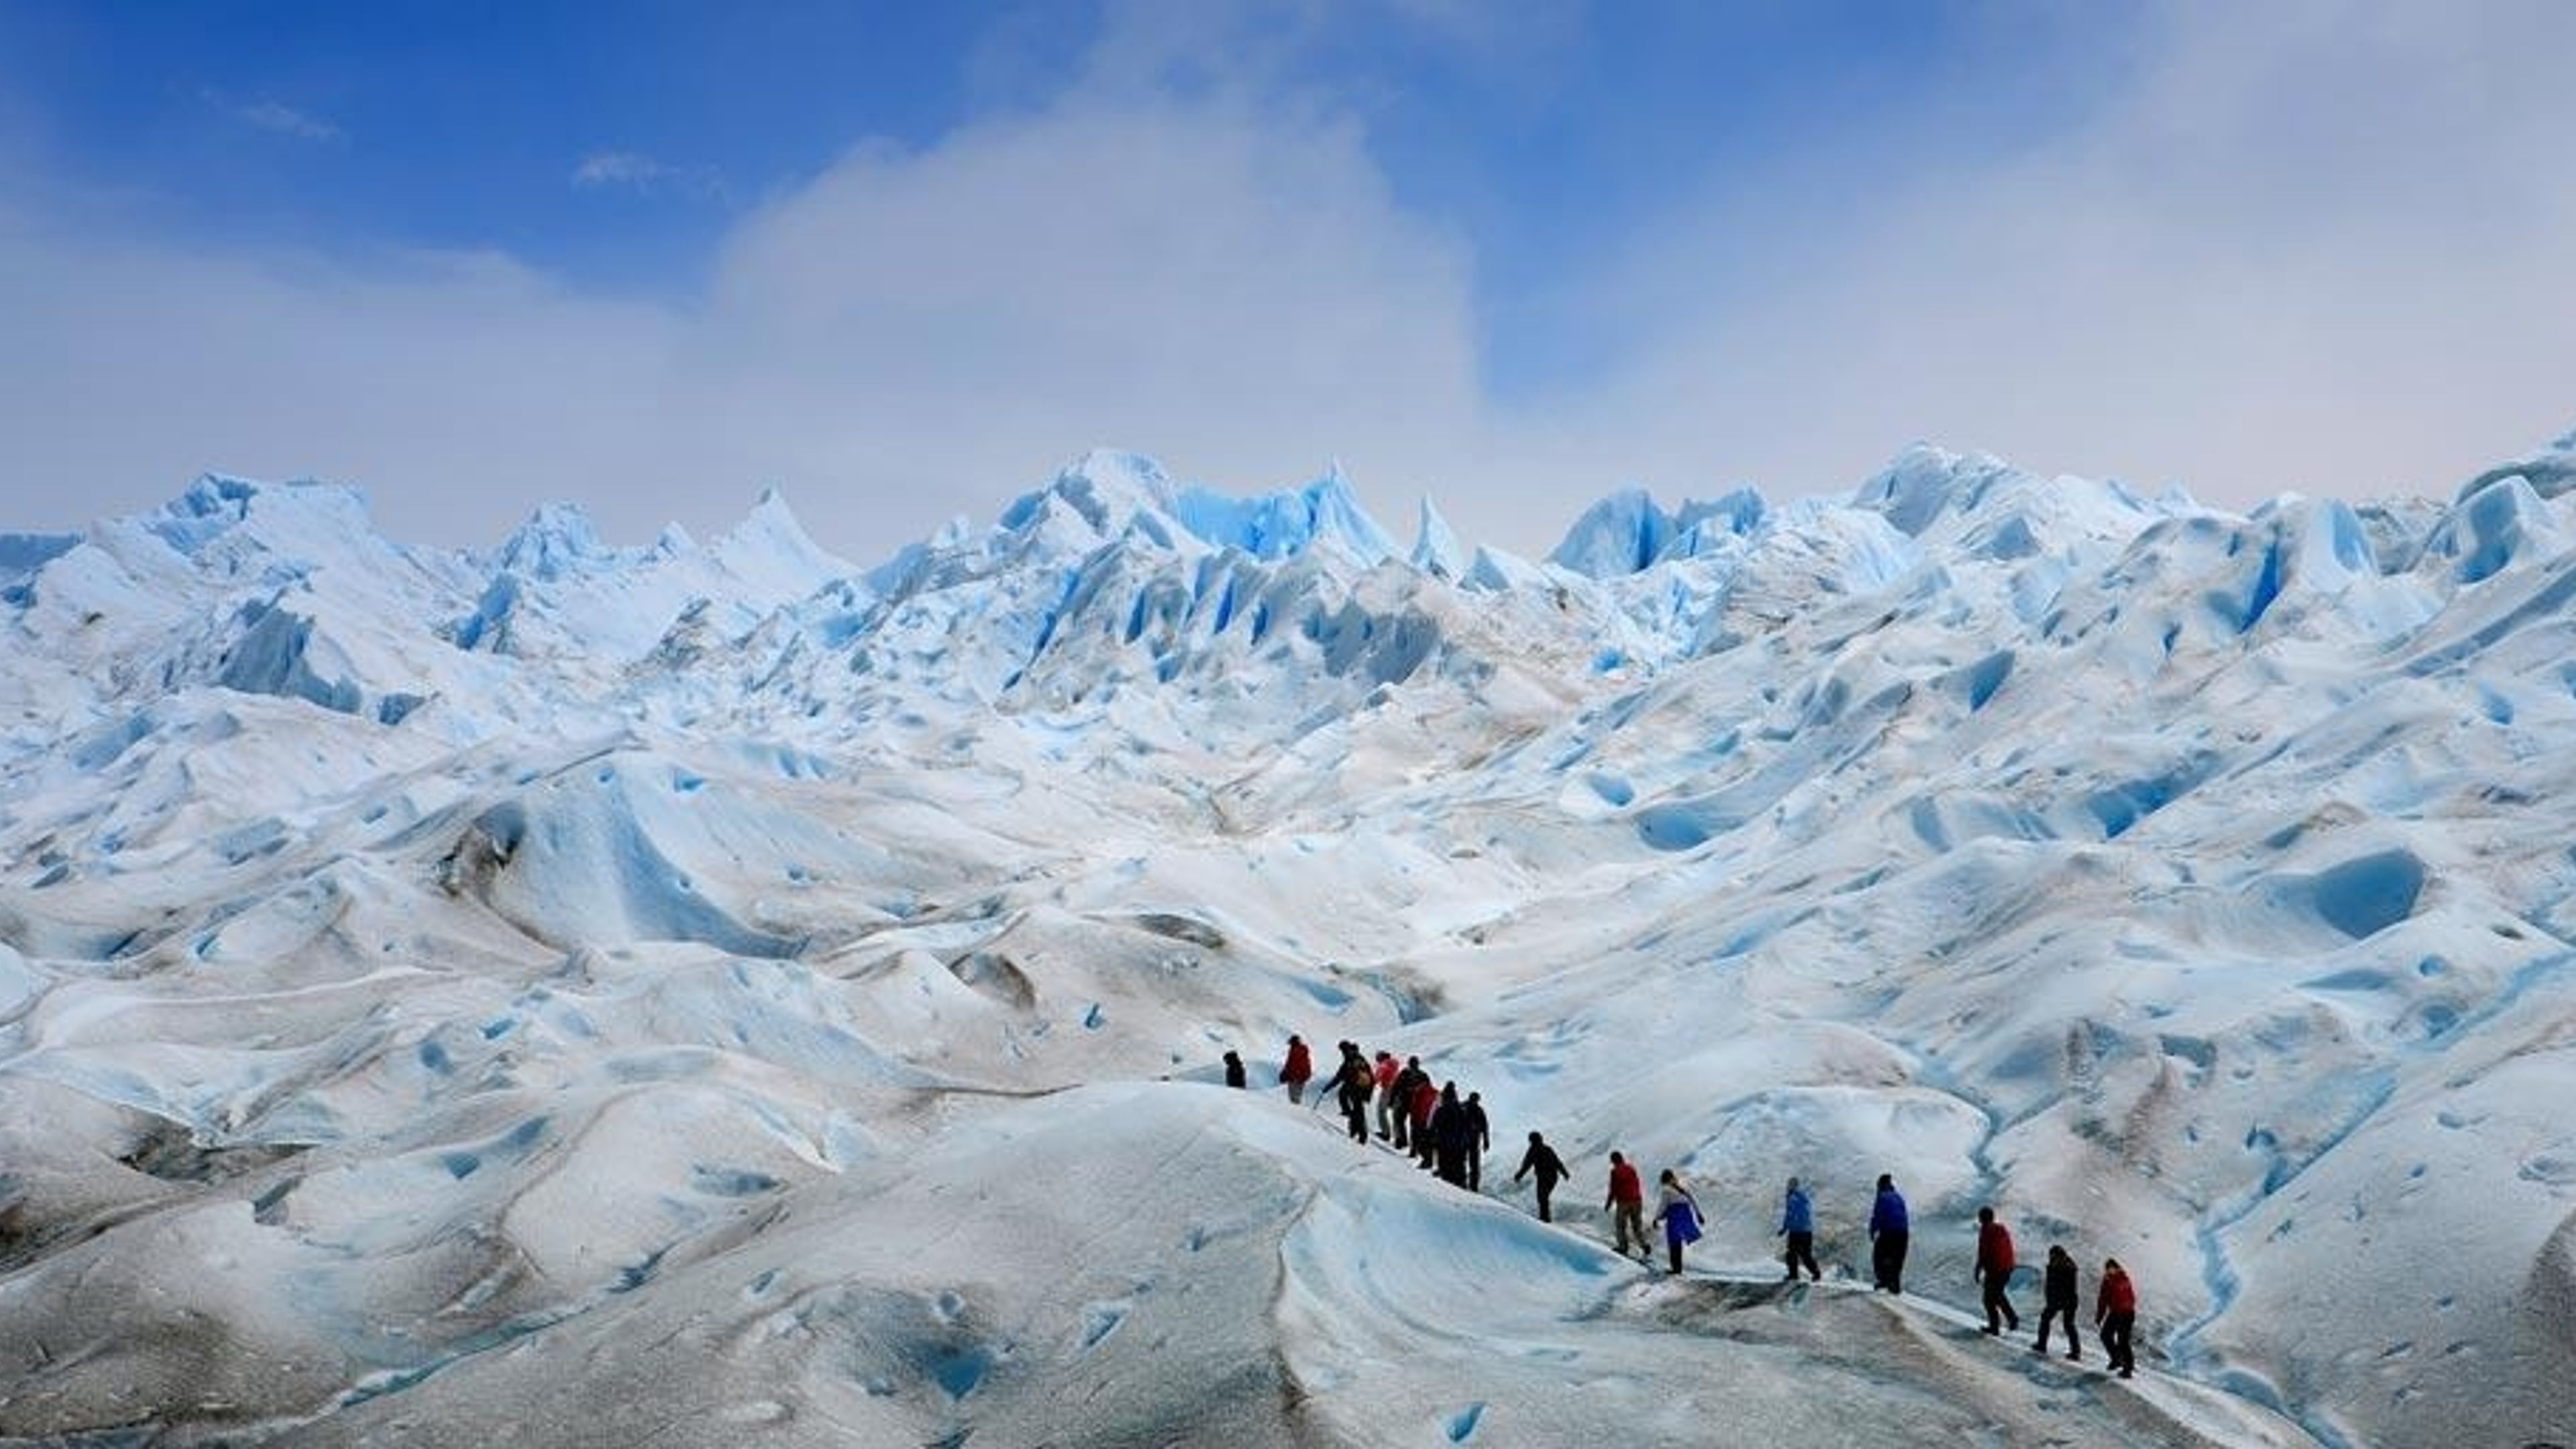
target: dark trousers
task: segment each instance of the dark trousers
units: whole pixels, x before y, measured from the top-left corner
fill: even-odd
[[[2130,1376],[2134,1369],[2132,1338],[2135,1313],[2112,1313],[2099,1324],[2100,1339],[2110,1366],[2124,1377]]]
[[[1536,1181],[1535,1190],[1538,1216],[1542,1222],[1552,1222],[1551,1207],[1551,1195],[1555,1185],[1555,1179],[1541,1175]]]
[[[1822,1276],[1812,1250],[1813,1234],[1809,1232],[1792,1232],[1787,1235],[1787,1246],[1784,1259],[1787,1267],[1787,1281],[1795,1281],[1802,1265],[1813,1279],[1820,1281]]]
[[[1435,1159],[1435,1146],[1427,1120],[1414,1123],[1412,1139],[1412,1154],[1419,1165],[1427,1169],[1433,1166]]]
[[[1453,1148],[1437,1148],[1436,1153],[1436,1175],[1442,1180],[1460,1186],[1467,1186],[1467,1155],[1463,1149]]]
[[[1472,1191],[1481,1191],[1481,1148],[1472,1144],[1466,1149],[1465,1160],[1465,1185]]]
[[[2043,1353],[2048,1347],[2052,1319],[2063,1319],[2068,1346],[2067,1358],[2080,1361],[2080,1339],[2075,1304],[2050,1303],[2044,1306],[2038,1330],[2037,1347]]]
[[[1671,1272],[1675,1275],[1680,1275],[1683,1271],[1683,1253],[1684,1245],[1679,1241],[1668,1238]]]
[[[2017,1332],[2019,1324],[2018,1315],[2008,1298],[2008,1274],[1988,1273],[1983,1280],[1982,1302],[1987,1318],[1986,1332],[1992,1336],[2008,1326]]]
[[[1901,1293],[1901,1278],[1909,1241],[1909,1234],[1905,1229],[1878,1232],[1873,1242],[1872,1259],[1875,1288],[1892,1293]]]
[[[1410,1113],[1399,1107],[1392,1114],[1393,1127],[1392,1140],[1398,1151],[1411,1151]]]
[[[1363,1143],[1368,1142],[1370,1136],[1367,1121],[1367,1105],[1364,1099],[1355,1101],[1347,1096],[1343,1102],[1349,1133],[1353,1140]]]

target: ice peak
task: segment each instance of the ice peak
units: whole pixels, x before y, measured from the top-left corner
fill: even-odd
[[[1862,485],[1853,498],[1855,506],[1881,513],[1899,531],[1918,538],[1945,513],[1970,511],[2009,469],[1990,455],[1957,453],[1919,441],[1902,450],[1885,469]]]
[[[1674,519],[1660,508],[1644,488],[1630,484],[1595,502],[1577,519],[1547,561],[1588,577],[1607,578],[1636,573],[1650,566],[1661,555],[1673,532]]]
[[[497,568],[541,580],[552,580],[583,567],[606,561],[610,556],[585,511],[571,502],[552,501],[540,504],[525,521],[506,538],[494,557]]]
[[[1300,488],[1247,498],[1233,498],[1197,486],[1181,490],[1172,503],[1173,514],[1191,534],[1212,545],[1235,548],[1261,559],[1277,558],[1300,553],[1318,542],[1331,541],[1366,563],[1377,562],[1396,553],[1394,542],[1360,505],[1337,462],[1320,478]]]
[[[715,543],[712,551],[727,565],[746,575],[789,577],[809,582],[855,572],[851,567],[826,552],[810,538],[781,493],[774,487],[763,487],[749,515]]]
[[[310,480],[267,483],[209,471],[147,523],[151,530],[177,551],[193,556],[217,539],[239,528],[262,548],[308,559],[317,550],[329,550],[332,539],[374,539],[364,494],[349,485]]]
[[[246,517],[251,499],[259,493],[262,486],[253,480],[211,472],[200,475],[184,493],[164,506],[164,512],[171,516],[186,519],[219,519],[238,520]]]
[[[998,524],[1007,532],[1027,532],[1069,512],[1097,541],[1118,535],[1136,515],[1163,512],[1171,502],[1173,483],[1157,462],[1139,454],[1100,447],[1060,471],[1044,489],[1020,497],[1003,512]]]
[[[1459,539],[1431,499],[1427,495],[1420,500],[1415,543],[1409,561],[1418,570],[1441,578],[1456,579],[1462,577],[1467,567],[1467,557]]]

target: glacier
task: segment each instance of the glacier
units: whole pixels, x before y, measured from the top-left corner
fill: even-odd
[[[1462,542],[1427,499],[1408,548],[1369,517],[1342,472],[1248,499],[1177,481],[1143,456],[1095,451],[1004,508],[865,567],[831,555],[772,492],[721,537],[611,546],[575,508],[548,504],[488,551],[387,541],[352,488],[208,476],[156,513],[0,540],[0,1440],[67,1444],[1642,1443],[2576,1443],[2576,1061],[2576,434],[2426,501],[2284,497],[2243,513],[1919,446],[1838,499],[1604,497],[1543,561]],[[1289,1033],[1408,1053],[1485,1098],[1496,1132],[1479,1194],[1445,1187],[1268,1088]],[[1983,1203],[2022,1241],[2125,1262],[2142,1287],[2141,1377],[2125,1383],[1976,1333],[1969,1269]],[[1691,1181],[1710,1229],[1678,1279],[1612,1254],[1592,1202],[1611,1148]],[[1916,1249],[1904,1301],[1865,1292],[1867,1185],[1884,1171],[1913,1199]],[[1816,1190],[1824,1284],[1777,1286],[1777,1194],[1792,1174]],[[1533,1128],[1575,1168],[1549,1227],[1508,1175]],[[1253,1063],[1253,1092],[1216,1085],[1227,1049]]]

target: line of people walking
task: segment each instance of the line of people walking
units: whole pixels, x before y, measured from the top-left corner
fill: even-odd
[[[1356,1042],[1338,1042],[1339,1064],[1318,1093],[1318,1104],[1329,1097],[1342,1113],[1349,1138],[1362,1144],[1372,1140],[1370,1113],[1374,1104],[1375,1136],[1448,1183],[1481,1193],[1483,1156],[1491,1149],[1490,1122],[1478,1091],[1461,1096],[1456,1082],[1435,1083],[1416,1055],[1399,1065],[1391,1053],[1380,1050],[1372,1061]],[[1300,1036],[1290,1036],[1279,1075],[1292,1105],[1302,1104],[1314,1073],[1312,1052]],[[1226,1052],[1228,1086],[1246,1086],[1239,1055]]]
[[[1455,1081],[1436,1086],[1417,1055],[1400,1064],[1383,1049],[1371,1061],[1357,1044],[1340,1042],[1341,1063],[1323,1089],[1335,1098],[1353,1141],[1370,1142],[1369,1108],[1375,1103],[1376,1136],[1449,1183],[1481,1192],[1481,1160],[1490,1145],[1490,1125],[1477,1092],[1460,1099]],[[1621,1150],[1611,1150],[1604,1211],[1611,1219],[1614,1251],[1652,1262],[1650,1227],[1661,1234],[1673,1275],[1684,1272],[1684,1248],[1704,1236],[1706,1223],[1698,1202],[1673,1168],[1660,1172],[1656,1213],[1647,1219],[1642,1174]],[[2020,1317],[2008,1294],[2017,1261],[2011,1233],[1989,1206],[1980,1208],[1972,1281],[1979,1286],[1988,1336],[2020,1330]],[[1910,1208],[1890,1173],[1877,1177],[1868,1224],[1873,1290],[1900,1295],[1911,1238]],[[2135,1286],[2115,1257],[2106,1261],[2096,1295],[2094,1323],[2110,1368],[2125,1379],[2134,1376]],[[2043,1306],[2034,1351],[2046,1354],[2054,1325],[2062,1324],[2069,1361],[2081,1361],[2079,1266],[2063,1245],[2051,1244],[2041,1279]],[[1783,1239],[1784,1283],[1824,1278],[1814,1252],[1815,1216],[1812,1198],[1799,1178],[1788,1179],[1776,1236]],[[1541,1132],[1533,1130],[1512,1183],[1534,1178],[1537,1217],[1552,1224],[1552,1193],[1571,1173]],[[1292,1104],[1300,1104],[1314,1073],[1311,1053],[1300,1037],[1291,1035],[1279,1077]],[[1225,1052],[1227,1085],[1246,1087],[1246,1071],[1236,1052]]]

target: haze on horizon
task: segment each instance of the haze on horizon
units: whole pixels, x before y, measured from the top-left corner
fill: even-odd
[[[825,547],[861,560],[998,505],[1096,444],[1129,448],[1232,492],[1303,482],[1339,459],[1373,511],[1399,528],[1427,493],[1468,538],[1542,553],[1589,500],[1633,482],[1668,500],[1752,483],[1774,497],[1845,491],[1914,439],[2240,507],[2279,493],[2435,493],[2576,423],[2576,212],[2561,104],[2529,76],[2533,56],[2576,54],[2576,7],[2545,3],[1741,5],[1122,3],[603,12],[555,3],[471,16],[433,5],[108,8],[21,0],[0,25],[0,528],[59,527],[157,505],[202,470],[356,482],[389,535],[451,544],[494,541],[542,498],[578,501],[616,539],[723,526],[774,484]]]

